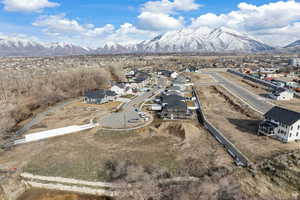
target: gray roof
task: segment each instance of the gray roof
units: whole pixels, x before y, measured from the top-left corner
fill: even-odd
[[[90,91],[85,92],[85,97],[95,99],[102,99],[106,97],[107,96],[114,96],[118,95],[114,92],[110,90],[106,90],[100,89],[102,90]]]
[[[184,111],[187,110],[187,106],[185,102],[182,100],[185,100],[185,98],[181,96],[175,94],[167,95],[164,94],[160,97],[162,98],[162,102],[163,104],[167,104],[167,109],[173,109],[180,110]]]
[[[185,84],[186,82],[186,77],[182,75],[178,76],[174,81],[174,83]]]
[[[158,70],[162,75],[170,77],[173,72],[168,70]]]
[[[267,112],[264,116],[272,119],[287,125],[292,125],[299,120],[300,120],[300,113],[280,107],[276,106],[275,106]]]
[[[144,81],[147,80],[150,76],[148,73],[140,71],[138,71],[135,76],[135,81],[139,83]]]
[[[177,86],[172,86],[168,88],[166,89],[168,90],[181,90],[181,87]]]
[[[119,83],[121,82],[115,84],[112,86],[116,86],[120,88],[125,88],[126,87],[125,83]]]

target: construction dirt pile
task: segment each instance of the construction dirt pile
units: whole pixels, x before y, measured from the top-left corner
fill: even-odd
[[[250,118],[255,119],[260,119],[263,117],[260,115],[255,111],[249,107],[249,106],[242,102],[238,99],[232,95],[227,92],[223,87],[217,86],[211,86],[211,88],[225,99],[227,103],[237,111],[245,115]]]
[[[259,86],[249,81],[242,79],[241,81],[254,88],[259,88]]]
[[[189,122],[180,122],[182,123],[174,122],[165,122],[161,124],[160,124],[156,130],[158,135],[166,135],[173,136],[178,139],[182,142],[190,142],[196,139],[197,138],[199,138],[199,129],[196,124]]]

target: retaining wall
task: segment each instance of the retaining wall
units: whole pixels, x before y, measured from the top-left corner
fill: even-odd
[[[199,108],[197,111],[198,119],[200,124],[201,123],[206,128],[219,143],[222,144],[227,151],[233,158],[235,161],[237,165],[245,166],[246,167],[250,165],[250,162],[248,158],[240,152],[238,148],[231,143],[222,133],[222,132],[215,127],[206,119],[205,115],[202,110],[201,102],[196,90],[193,87],[193,93],[194,93],[196,97],[196,101],[199,107]]]

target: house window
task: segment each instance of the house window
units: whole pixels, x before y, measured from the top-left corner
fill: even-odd
[[[297,132],[296,136],[300,135],[299,134],[299,132]]]
[[[292,133],[290,133],[290,137],[292,137]]]
[[[291,130],[293,130],[293,126],[291,126]]]
[[[300,129],[300,125],[299,124],[297,129],[299,130]]]

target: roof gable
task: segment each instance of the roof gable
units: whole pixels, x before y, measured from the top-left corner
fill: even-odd
[[[272,119],[282,123],[284,124],[291,125],[300,120],[300,113],[280,107],[276,106],[275,106],[264,115],[264,116]]]

